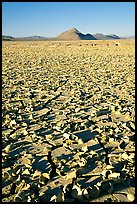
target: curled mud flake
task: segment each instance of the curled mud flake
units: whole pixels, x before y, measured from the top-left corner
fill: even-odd
[[[23,127],[27,127],[28,126],[27,123],[24,122],[20,125]]]
[[[41,175],[41,172],[37,170],[36,170],[33,175],[33,178],[38,177]]]
[[[71,170],[73,171],[69,171],[66,176],[66,179],[69,179],[76,178],[76,170]]]
[[[30,189],[30,184],[25,183],[24,188],[23,186],[22,191],[26,191],[26,190]]]
[[[25,169],[22,173],[22,175],[30,175],[30,173],[28,169]]]
[[[78,161],[78,165],[81,167],[85,166],[87,163],[86,159],[82,158]]]
[[[107,165],[106,168],[108,170],[112,169],[111,170],[113,171],[115,169],[114,166],[110,165]]]
[[[26,130],[24,130],[23,133],[23,135],[26,135],[24,136],[28,135],[28,131]]]
[[[10,125],[11,127],[17,124],[15,120],[11,120]]]
[[[41,176],[43,176],[45,178],[50,179],[50,175],[47,173],[42,173]]]
[[[83,142],[82,139],[78,139],[78,144],[81,144],[82,146]]]
[[[27,201],[27,202],[31,202],[32,200],[30,196],[28,196]]]
[[[6,153],[9,153],[11,148],[11,144],[9,145],[7,145],[4,150],[5,150]]]
[[[4,172],[4,178],[8,180],[10,180],[11,176],[8,172]]]
[[[121,173],[112,173],[108,175],[108,178],[113,180],[117,183],[121,183],[120,174]]]
[[[125,153],[122,153],[121,156],[121,158],[125,160],[129,159],[129,155]]]
[[[83,189],[82,190],[82,195],[87,199],[89,199],[89,194],[86,188],[85,188]]]
[[[56,202],[57,196],[55,195],[53,195],[50,200],[50,202]]]
[[[135,157],[135,153],[131,153],[128,158],[130,160],[134,159]]]
[[[63,136],[65,139],[69,139],[70,138],[70,134],[66,133],[64,133]]]
[[[135,200],[135,196],[132,194],[127,194],[127,197],[129,201],[134,201]]]

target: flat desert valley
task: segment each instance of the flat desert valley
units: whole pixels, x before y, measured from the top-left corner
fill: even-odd
[[[6,41],[2,42],[2,201],[5,202],[106,202],[132,202],[135,198],[135,40],[120,39],[122,40],[56,41]]]

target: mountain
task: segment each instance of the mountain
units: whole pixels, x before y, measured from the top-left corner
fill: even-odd
[[[16,39],[14,37],[5,35],[2,35],[2,40],[8,40],[8,41]]]
[[[62,40],[66,41],[73,40],[109,40],[113,39],[113,40],[117,39],[121,39],[123,37],[120,37],[114,34],[105,35],[100,33],[92,34],[89,33],[85,34],[82,33],[75,28],[73,28],[69,30],[62,33],[56,37],[49,37],[51,38],[39,36],[34,35],[34,36],[23,37],[19,37],[13,38],[15,37],[3,35],[2,38],[2,40],[18,40],[16,41],[20,40],[23,41],[28,40],[28,41],[34,40],[38,41],[36,40],[52,40],[50,41],[55,40],[55,41]]]
[[[39,36],[29,36],[27,37],[23,37],[21,38],[34,39],[45,39],[47,37]]]
[[[106,35],[99,33],[93,34],[93,36],[98,40],[105,40],[116,39],[120,39],[120,37],[116,35],[112,34],[108,35]]]
[[[80,32],[75,28],[74,28],[72,29],[71,29],[62,33],[55,38],[58,40],[96,40],[96,38],[92,35],[88,33],[89,34],[84,34]]]

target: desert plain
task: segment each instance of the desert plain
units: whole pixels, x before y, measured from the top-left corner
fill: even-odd
[[[5,202],[115,202],[132,202],[135,198],[135,40],[120,39],[122,40],[59,41],[8,41],[2,42],[2,201]]]

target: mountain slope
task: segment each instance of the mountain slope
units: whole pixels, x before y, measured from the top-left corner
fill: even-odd
[[[94,37],[99,40],[104,40],[117,39],[121,39],[116,35],[112,34],[108,35],[106,35],[99,33],[95,33],[97,34],[93,34]]]
[[[56,39],[61,40],[96,40],[96,39],[93,35],[89,34],[83,34],[80,32],[75,28],[74,28],[72,29],[71,29],[62,33],[56,37]]]
[[[14,39],[14,37],[5,35],[4,35],[2,35],[2,40],[9,40],[7,41],[12,40]]]

